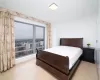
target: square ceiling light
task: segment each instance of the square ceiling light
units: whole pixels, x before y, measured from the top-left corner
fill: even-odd
[[[55,10],[59,7],[54,3],[53,3],[48,7],[52,10]]]

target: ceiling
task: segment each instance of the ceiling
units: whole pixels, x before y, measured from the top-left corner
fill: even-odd
[[[63,22],[73,20],[82,18],[87,16],[91,16],[97,13],[97,0],[0,0],[0,6],[6,8],[20,12],[27,15],[32,16],[36,18],[38,18],[52,23]],[[51,10],[47,7],[51,4],[53,3],[56,3],[58,5],[58,9],[54,11]]]

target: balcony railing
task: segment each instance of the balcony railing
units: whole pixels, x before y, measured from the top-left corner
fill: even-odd
[[[34,54],[33,47],[33,39],[16,39],[15,42],[15,48],[16,54],[16,58],[22,57],[27,55]],[[34,50],[39,49],[43,50],[45,48],[43,42],[44,44],[44,40],[42,39],[36,39],[35,43],[36,49]]]

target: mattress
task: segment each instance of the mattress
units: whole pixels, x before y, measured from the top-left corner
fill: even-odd
[[[64,57],[68,56],[69,58],[69,70],[73,67],[76,62],[82,54],[82,52],[83,52],[81,48],[76,47],[64,46],[58,46],[51,48],[43,50],[49,52],[63,56],[66,56]]]

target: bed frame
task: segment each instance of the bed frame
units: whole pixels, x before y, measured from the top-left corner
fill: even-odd
[[[73,69],[69,70],[69,58],[67,55],[66,57],[62,56],[52,53],[44,51],[37,51],[36,58],[36,65],[40,66],[50,73],[54,76],[59,80],[71,80],[71,79],[79,64],[81,60],[80,61],[80,57],[75,64],[72,68]],[[83,48],[83,38],[61,38],[60,41],[60,45],[69,46],[78,47]]]

